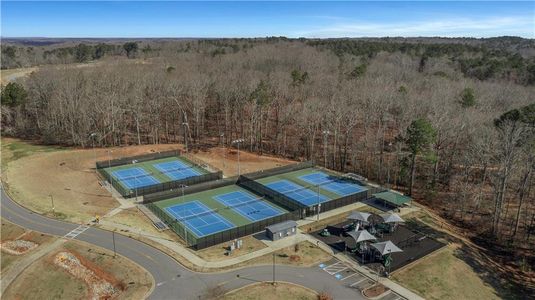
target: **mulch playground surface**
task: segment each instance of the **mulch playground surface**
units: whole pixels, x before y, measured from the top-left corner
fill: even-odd
[[[391,233],[386,233],[381,236],[377,235],[377,242],[390,241],[403,250],[403,252],[393,253],[392,256],[393,260],[390,269],[390,273],[425,256],[430,253],[445,246],[445,244],[437,241],[429,233],[425,233],[415,228],[417,227],[421,228],[421,224],[416,225],[409,221],[406,225],[401,224]],[[348,220],[334,225],[330,225],[326,227],[329,231],[331,235],[326,237],[319,234],[323,229],[310,233],[316,238],[327,244],[336,251],[341,252],[345,250],[348,256],[359,263],[377,271],[382,266],[380,261],[371,261],[369,258],[363,261],[361,256],[357,254],[352,254],[349,250],[356,247],[355,240],[351,237],[344,233],[343,226],[350,224],[352,222]],[[371,220],[379,220],[380,216],[372,215]]]

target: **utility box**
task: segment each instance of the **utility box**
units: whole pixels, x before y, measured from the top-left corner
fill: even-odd
[[[288,220],[283,222],[272,225],[266,227],[266,236],[272,240],[273,241],[275,241],[283,238],[289,236],[295,235],[297,231],[297,224],[296,222],[292,220]]]

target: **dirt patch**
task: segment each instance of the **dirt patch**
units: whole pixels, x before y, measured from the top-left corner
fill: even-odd
[[[117,292],[113,295],[115,299],[144,299],[154,282],[149,273],[133,262],[120,256],[114,258],[112,252],[80,241],[72,240],[57,246],[54,250],[30,264],[26,269],[22,270],[6,289],[1,299],[88,299],[96,295],[88,287],[85,279],[73,276],[64,266],[69,266],[69,269],[78,268],[80,273],[95,277],[96,283],[102,280],[110,284]],[[21,239],[31,241],[42,246],[58,239],[53,237],[35,232],[26,232],[18,226],[2,220],[2,234],[9,233],[13,240],[15,233]],[[13,255],[5,253],[1,255],[2,273],[16,267],[17,261],[35,253],[30,252],[24,255]],[[63,262],[64,267],[55,263],[58,253],[68,253],[69,262]],[[109,286],[105,284],[96,289],[101,295],[108,291]]]
[[[15,80],[20,77],[25,77],[38,70],[38,68],[36,67],[30,67],[28,68],[23,68],[9,69],[1,70],[0,73],[0,83],[2,84],[6,84],[10,82]]]
[[[75,278],[83,280],[89,288],[91,299],[113,298],[119,291],[115,286],[85,266],[76,255],[68,252],[62,252],[55,254],[54,263],[64,269]],[[103,273],[101,270],[99,273]]]
[[[38,244],[31,241],[23,240],[14,240],[10,241],[7,241],[0,243],[0,249],[5,252],[14,255],[22,255],[37,247],[39,245]]]
[[[371,298],[377,297],[389,291],[389,289],[383,285],[381,284],[376,284],[368,288],[363,291],[364,296]]]
[[[94,169],[95,165],[95,158],[100,161],[122,157],[180,148],[180,145],[150,145],[126,147],[122,148],[118,147],[106,149],[76,149],[59,149],[50,146],[51,151],[45,151],[46,146],[37,147],[29,143],[13,139],[2,139],[3,144],[8,143],[2,146],[3,157],[10,158],[2,175],[10,195],[20,204],[39,213],[45,214],[73,222],[86,222],[98,215],[104,215],[119,204],[100,183]],[[55,214],[52,214],[52,201],[54,202]]]
[[[201,151],[190,153],[194,156],[223,171],[224,175],[228,177],[234,176],[238,174],[238,153],[236,149],[232,149],[220,147],[215,147],[205,151]],[[241,174],[263,170],[295,163],[295,161],[284,159],[266,155],[260,155],[240,150],[239,158],[240,164],[240,170]]]
[[[305,300],[314,300],[318,299],[318,294],[314,291],[299,285],[282,282],[276,282],[275,285],[268,283],[258,283],[252,284],[228,293],[220,298],[227,300],[240,300],[245,299],[254,300],[298,299]]]

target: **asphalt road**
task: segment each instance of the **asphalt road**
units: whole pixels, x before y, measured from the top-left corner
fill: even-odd
[[[271,281],[273,276],[272,266],[263,266],[249,267],[222,273],[197,273],[185,268],[171,257],[159,250],[136,240],[119,234],[115,234],[115,243],[117,253],[135,262],[147,270],[153,277],[156,285],[149,299],[200,299],[210,288],[221,286],[226,290],[231,290],[258,281]],[[317,267],[304,268],[276,265],[275,270],[275,280],[280,281],[292,282],[315,290],[319,292],[326,291],[336,299],[364,299],[356,290],[344,286],[332,276]],[[18,205],[1,189],[1,217],[24,228],[48,234],[62,237],[80,225],[51,219],[30,211]],[[74,238],[75,239],[90,243],[113,251],[112,232],[91,227]]]

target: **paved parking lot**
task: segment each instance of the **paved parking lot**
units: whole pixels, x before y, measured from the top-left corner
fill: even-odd
[[[344,263],[335,258],[334,258],[329,261],[318,265],[318,267],[330,275],[334,276],[339,282],[341,284],[348,288],[355,289],[355,292],[360,293],[365,289],[374,285],[375,281],[353,269]],[[397,300],[406,299],[391,291],[379,299],[384,300]]]

